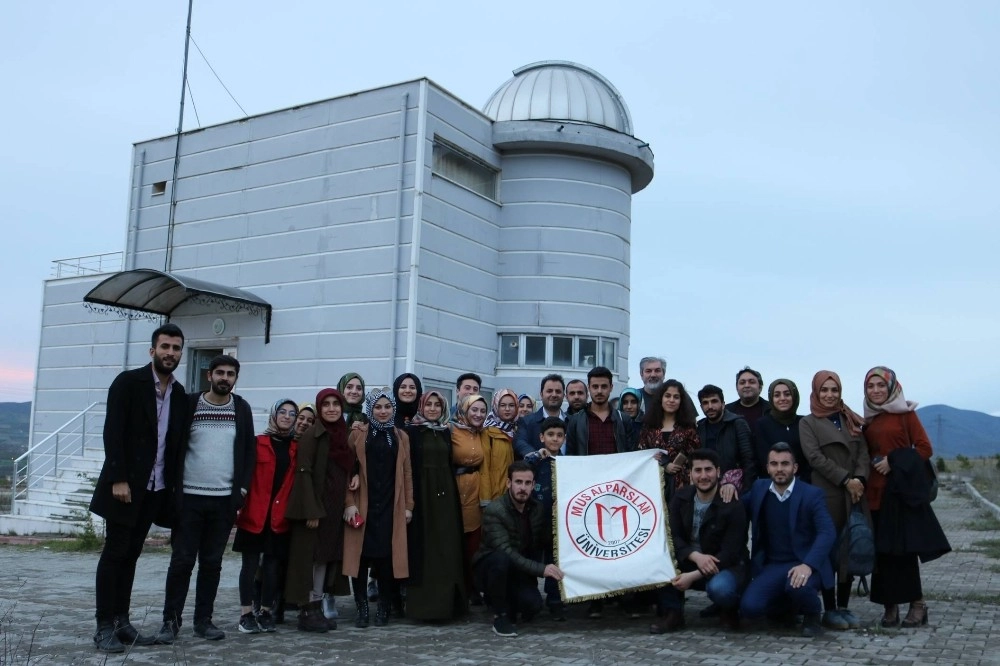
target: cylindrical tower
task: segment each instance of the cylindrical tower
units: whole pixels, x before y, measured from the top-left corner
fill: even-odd
[[[622,97],[606,78],[580,64],[547,60],[522,67],[494,93],[483,109],[494,121],[493,144],[502,154],[498,297],[500,344],[497,375],[543,374],[554,370],[578,377],[595,365],[609,366],[619,381],[627,378],[629,328],[631,195],[645,187],[653,177],[653,155],[648,145],[632,135],[632,120]]]

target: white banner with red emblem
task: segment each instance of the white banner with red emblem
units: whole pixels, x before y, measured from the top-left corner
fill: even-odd
[[[655,450],[588,456],[563,456],[556,458],[554,483],[556,532],[556,563],[565,575],[560,587],[563,601],[581,601],[661,586],[671,580],[676,574],[660,466],[654,458]]]

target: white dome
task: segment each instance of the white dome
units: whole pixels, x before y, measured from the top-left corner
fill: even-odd
[[[582,65],[566,61],[542,61],[525,66],[513,71],[514,76],[495,91],[483,109],[485,114],[497,121],[550,120],[580,122],[607,128],[632,136],[632,122],[628,109],[618,90],[602,75]]]

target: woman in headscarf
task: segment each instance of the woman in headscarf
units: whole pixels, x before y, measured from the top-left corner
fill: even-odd
[[[293,438],[298,439],[305,431],[309,429],[315,424],[316,416],[316,409],[314,405],[310,403],[302,403],[298,408],[298,413],[293,430]]]
[[[257,438],[255,469],[247,495],[236,521],[237,530],[232,550],[242,553],[242,566],[239,576],[239,589],[241,612],[238,628],[241,633],[275,632],[275,620],[272,610],[276,606],[279,584],[279,563],[288,558],[289,526],[285,511],[293,480],[296,455],[296,444],[291,437],[297,414],[296,403],[289,399],[281,399],[272,406],[267,427]],[[255,579],[259,571],[261,584],[259,612],[255,618],[253,611]]]
[[[630,387],[624,389],[621,393],[619,399],[619,409],[631,418],[637,424],[641,424],[645,413],[642,411],[643,399],[639,389]]]
[[[396,378],[393,384],[393,394],[396,404],[395,426],[404,429],[417,414],[423,390],[420,379],[414,373],[404,373]]]
[[[525,417],[534,412],[536,407],[534,398],[527,394],[522,394],[518,396],[518,417]]]
[[[812,469],[802,450],[799,428],[799,423],[802,417],[796,413],[800,404],[800,395],[795,382],[785,378],[779,378],[770,383],[768,390],[768,400],[772,409],[757,420],[754,433],[755,457],[758,478],[765,479],[769,478],[767,467],[768,452],[775,443],[782,442],[789,444],[793,451],[798,468],[797,477],[811,484]]]
[[[451,462],[452,445],[448,425],[449,406],[446,399],[440,392],[432,390],[422,396],[418,411],[408,426],[415,504],[412,520],[408,528],[409,577],[407,584],[406,611],[408,617],[421,620],[448,620],[466,611],[467,599],[463,576],[463,550],[461,512],[456,484]]]
[[[484,456],[489,446],[488,436],[483,428],[488,408],[484,397],[478,394],[471,394],[462,399],[456,407],[454,420],[450,424],[452,447],[452,463],[461,507],[464,538],[464,563],[466,587],[473,605],[482,605],[482,599],[476,591],[472,580],[471,561],[479,546],[481,534],[481,510],[482,491],[486,486],[481,479],[489,477],[488,459]]]
[[[668,502],[673,497],[674,491],[690,483],[689,456],[696,449],[700,448],[700,442],[696,427],[697,416],[693,409],[692,403],[682,383],[674,379],[669,379],[662,384],[649,404],[639,436],[637,448],[643,450],[659,449],[663,452],[656,457],[665,466],[666,476],[665,494]]]
[[[363,628],[369,625],[368,599],[366,592],[366,573],[369,568],[376,572],[380,591],[374,621],[375,627],[388,625],[391,595],[389,591],[395,589],[394,580],[408,578],[407,543],[407,524],[411,521],[414,504],[409,440],[406,433],[394,425],[396,406],[391,391],[385,388],[371,390],[365,401],[364,414],[368,423],[350,432],[349,446],[356,454],[360,470],[360,487],[347,495],[343,517],[349,525],[344,541],[344,572],[351,577],[358,613],[355,626]]]
[[[873,471],[866,490],[876,538],[876,567],[872,577],[870,601],[884,605],[884,614],[880,622],[883,627],[915,627],[928,624],[928,611],[923,597],[918,561],[930,561],[952,550],[926,497],[930,481],[926,466],[932,455],[932,447],[926,432],[915,412],[917,403],[906,400],[895,373],[887,367],[877,366],[868,372],[865,379],[865,434],[873,464]],[[921,490],[911,495],[920,498],[905,503],[899,499],[908,489]],[[899,603],[910,603],[906,618],[900,622]]]
[[[343,397],[345,406],[343,417],[350,429],[355,423],[365,423],[365,417],[363,411],[365,396],[365,386],[363,378],[356,372],[348,372],[341,377],[338,383],[337,389]]]
[[[344,509],[344,498],[349,489],[358,487],[355,454],[348,445],[348,427],[342,416],[347,402],[338,390],[327,387],[318,393],[316,399],[319,411],[317,422],[299,438],[295,478],[286,515],[292,520],[292,539],[285,593],[288,601],[299,605],[298,630],[320,632],[336,627],[336,621],[325,618],[322,608],[323,593],[326,589],[343,590],[344,584],[340,569],[343,558],[344,526],[341,519]]]
[[[516,432],[517,411],[517,395],[512,389],[504,388],[496,392],[493,396],[491,409],[487,416],[483,426],[486,431],[489,443],[484,455],[488,457],[489,476],[482,479],[484,484],[482,499],[488,502],[501,496],[506,492],[507,468],[514,460],[513,440]]]
[[[842,401],[842,384],[838,374],[822,369],[814,375],[810,400],[810,413],[800,420],[799,427],[802,450],[812,469],[812,484],[824,491],[827,506],[838,535],[843,531],[854,505],[860,503],[863,513],[868,514],[864,493],[870,466],[867,447],[862,431],[863,419]],[[852,578],[847,570],[847,557],[834,557],[834,567],[837,580],[836,587],[823,590],[824,613],[823,624],[831,629],[842,630],[860,627],[860,620],[848,607],[851,592]]]

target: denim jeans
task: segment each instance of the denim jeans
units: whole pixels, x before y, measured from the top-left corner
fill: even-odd
[[[693,584],[691,589],[702,590],[706,591],[709,600],[724,610],[734,609],[739,605],[742,585],[742,576],[735,569],[725,569],[709,578],[697,581]],[[683,610],[685,597],[683,591],[678,590],[671,585],[661,589],[658,600],[658,611],[673,610]]]
[[[194,615],[195,625],[211,620],[220,579],[223,556],[235,519],[235,512],[232,508],[231,497],[200,496],[185,493],[171,538],[172,553],[167,575],[163,616],[164,621],[175,620],[179,626],[189,588],[191,575],[196,561],[198,566]]]

